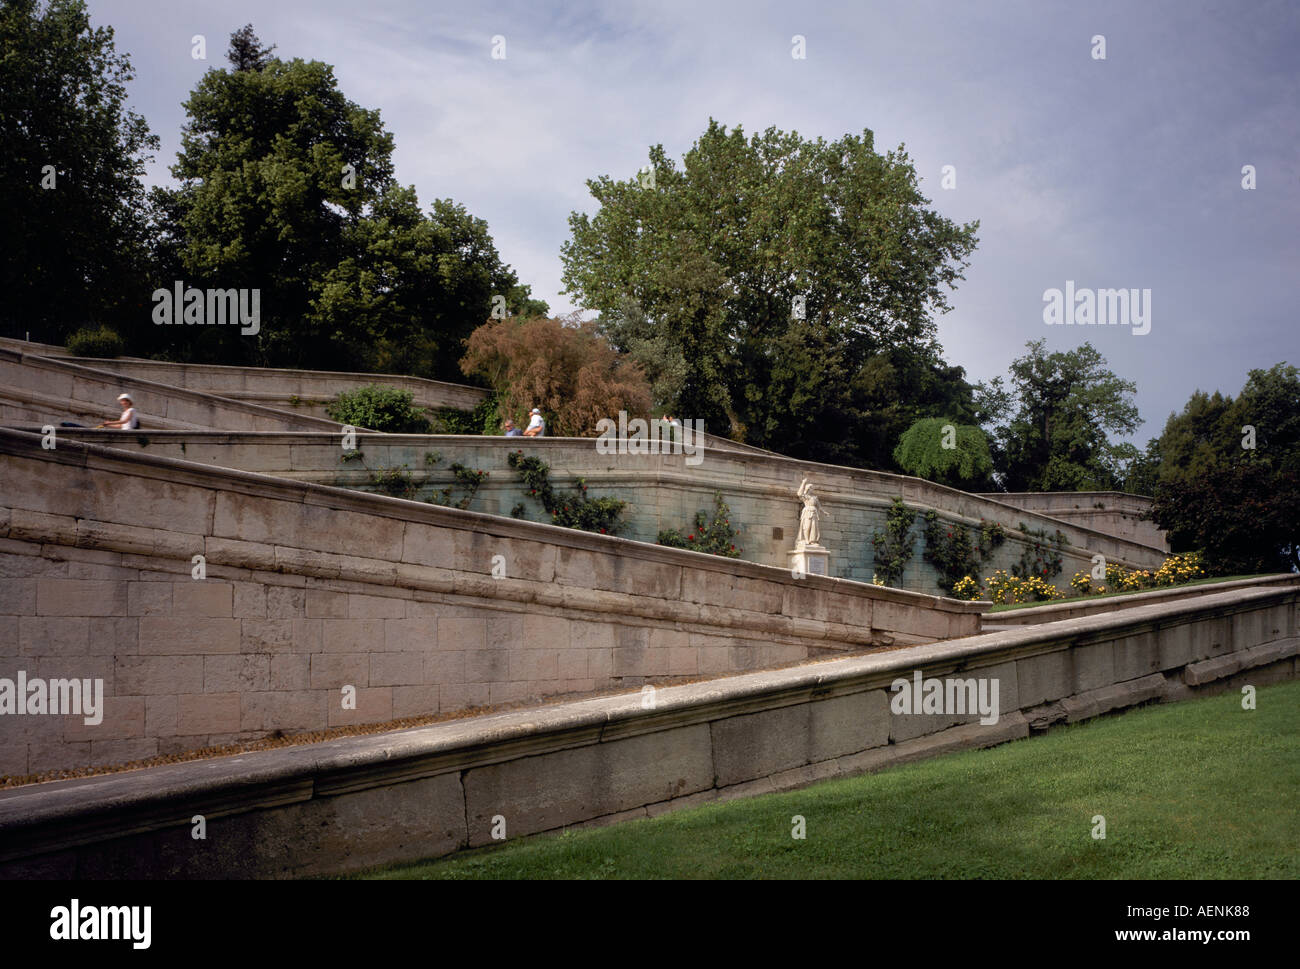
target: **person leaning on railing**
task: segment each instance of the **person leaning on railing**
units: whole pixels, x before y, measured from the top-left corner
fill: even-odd
[[[129,394],[123,393],[118,396],[117,400],[124,409],[119,419],[104,422],[95,426],[99,428],[138,429],[139,422],[132,398]]]

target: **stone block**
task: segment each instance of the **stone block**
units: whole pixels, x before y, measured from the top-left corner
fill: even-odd
[[[241,620],[197,617],[140,617],[139,622],[139,652],[146,655],[177,655],[239,652],[241,637]]]
[[[471,846],[490,843],[494,816],[504,816],[507,836],[511,838],[564,826],[709,789],[713,783],[713,768],[709,752],[709,725],[700,724],[530,757],[469,770],[463,775]]]
[[[424,682],[425,656],[424,652],[385,652],[370,654],[369,684],[375,686],[400,686],[420,684]]]
[[[392,687],[392,718],[397,719],[438,715],[440,711],[439,702],[439,685],[404,685]]]
[[[306,603],[307,593],[306,589],[277,586],[267,586],[266,591],[266,612],[267,618],[297,619],[306,618]]]
[[[182,616],[193,616],[219,618],[233,618],[233,588],[230,584],[209,579],[199,581],[190,580],[173,583],[172,594],[172,615],[177,617]]]
[[[89,622],[87,618],[73,617],[44,617],[22,616],[16,618],[17,634],[17,653],[26,656],[85,655],[90,654],[89,641]]]
[[[404,618],[384,620],[384,636],[382,648],[389,651],[426,652],[438,649],[438,621],[434,618],[424,618],[420,619]]]
[[[301,691],[310,689],[310,655],[302,653],[280,654],[270,656],[270,690],[275,691]]]
[[[1073,690],[1074,676],[1071,650],[1062,649],[1020,658],[1016,661],[1020,706],[1026,708],[1047,701],[1057,700],[1070,694]]]
[[[357,619],[404,619],[406,612],[406,600],[401,598],[352,594],[347,596],[348,610],[348,618]]]
[[[264,619],[268,618],[267,605],[267,588],[260,584],[244,582],[236,582],[231,584],[233,589],[233,616],[237,618]]]
[[[152,696],[203,692],[204,676],[204,657],[196,655],[188,656],[147,656],[128,655],[115,657],[114,666],[114,692],[120,696]]]
[[[1114,658],[1112,644],[1109,640],[1097,643],[1085,645],[1077,645],[1073,648],[1075,680],[1073,693],[1080,693],[1110,685],[1115,682]]]
[[[92,766],[115,766],[148,759],[158,755],[159,743],[156,738],[140,738],[137,739],[92,741],[90,754]]]
[[[124,616],[128,614],[127,582],[108,580],[88,580],[41,577],[37,579],[37,614],[44,616]]]
[[[155,695],[146,697],[145,736],[155,738],[176,736],[178,728],[178,698],[173,695]]]
[[[242,696],[239,730],[269,731],[276,730],[294,731],[323,729],[327,724],[327,707],[330,703],[339,704],[340,692],[334,691],[317,690],[313,691],[278,691],[262,693],[247,693]]]
[[[88,628],[87,651],[92,654],[121,655],[139,653],[138,619],[132,618],[104,617],[92,617],[87,620]]]
[[[358,653],[367,652],[382,645],[385,641],[384,620],[323,619],[323,650],[327,653]]]
[[[487,640],[487,624],[484,618],[439,618],[437,627],[438,647],[445,650],[472,651],[485,649]]]
[[[184,735],[232,732],[240,730],[241,712],[241,697],[239,693],[182,694],[178,696],[178,733]]]
[[[328,723],[330,727],[363,724],[372,724],[393,720],[392,703],[392,688],[388,687],[359,688],[356,693],[356,709],[344,709],[341,702],[335,701],[330,704],[328,710]]]
[[[145,697],[106,696],[103,699],[102,721],[97,724],[85,724],[83,716],[72,715],[58,718],[63,724],[63,737],[65,743],[88,741],[134,739],[144,737]]]
[[[329,590],[317,589],[305,589],[306,599],[305,604],[306,618],[343,619],[348,617],[348,594]]]
[[[439,711],[443,713],[459,711],[474,708],[486,707],[489,703],[490,690],[487,683],[463,682],[465,683],[443,683],[439,685]]]
[[[208,656],[204,658],[203,693],[238,693],[250,691],[265,691],[270,689],[270,672],[271,658],[268,654],[247,654]]]
[[[0,577],[0,615],[13,616],[34,616],[36,612],[36,596],[37,580],[33,578]]]
[[[342,686],[352,686],[359,689],[369,685],[369,654],[362,652],[356,653],[329,653],[315,654],[311,655],[310,674],[311,688],[329,690],[337,692]]]
[[[556,616],[549,616],[526,614],[522,620],[522,645],[527,649],[536,649],[559,650],[571,648],[569,620]]]

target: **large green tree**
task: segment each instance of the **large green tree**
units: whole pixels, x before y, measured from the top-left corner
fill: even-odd
[[[1208,569],[1223,574],[1300,569],[1300,370],[1283,362],[1268,370],[1252,369],[1239,397],[1196,391],[1180,413],[1171,415],[1161,435],[1148,446],[1143,469],[1143,489],[1154,493],[1153,519],[1167,532],[1173,551],[1204,550]]]
[[[958,227],[929,208],[905,150],[876,153],[870,131],[828,142],[771,129],[751,137],[713,121],[677,167],[660,145],[650,149],[650,165],[627,181],[604,176],[587,181],[600,210],[570,215],[571,239],[562,247],[565,286],[588,308],[600,311],[609,338],[644,364],[657,392],[677,395],[659,404],[744,440],[802,457],[896,468],[892,454],[899,435],[918,417],[946,414],[968,421],[972,418],[971,387],[940,359],[933,316],[947,310],[946,289],[953,287],[976,244],[976,223]]]
[[[435,202],[429,214],[422,213],[414,188],[397,184],[391,159],[393,143],[378,114],[349,101],[339,89],[331,67],[321,62],[273,58],[248,27],[232,35],[231,70],[208,70],[185,104],[188,120],[173,173],[181,187],[153,195],[162,237],[170,240],[188,285],[261,290],[261,332],[251,338],[230,327],[160,327],[156,339],[179,341],[181,354],[203,359],[244,360],[276,365],[349,369],[403,370],[446,379],[459,379],[465,338],[499,306],[504,311],[531,314],[547,312],[499,257],[485,224],[448,199]]]
[[[1132,434],[1141,423],[1133,397],[1137,385],[1112,373],[1100,353],[1088,342],[1073,350],[1047,353],[1044,339],[1027,343],[1028,353],[1010,364],[1010,387],[1004,387],[999,377],[981,389],[979,398],[995,426],[995,467],[1006,491],[1078,491],[1115,489],[1121,486],[1129,466],[1139,455],[1132,443],[1111,441],[1111,434]]]
[[[126,85],[134,78],[128,56],[116,52],[112,28],[91,26],[83,0],[53,0],[42,6],[34,0],[5,0],[0,7],[0,220],[7,240],[0,266],[0,332],[15,336],[30,331],[34,340],[59,343],[72,331],[91,322],[120,326],[124,318],[149,311],[144,292],[147,260],[144,167],[158,143],[143,118],[126,108]]]

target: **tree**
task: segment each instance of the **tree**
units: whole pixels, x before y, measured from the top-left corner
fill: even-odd
[[[226,57],[237,71],[259,71],[265,68],[271,59],[271,53],[275,48],[275,44],[268,48],[263,47],[250,22],[231,35],[231,45]]]
[[[621,409],[634,416],[648,414],[651,403],[650,387],[639,364],[618,353],[599,333],[594,322],[584,322],[575,314],[562,319],[545,318],[492,320],[471,333],[463,365],[464,373],[480,375],[498,392],[502,414],[525,415],[534,405],[543,411],[550,434],[562,436],[593,436],[597,421],[603,418],[616,419]]]
[[[277,60],[247,27],[232,36],[231,70],[208,70],[185,103],[189,118],[173,173],[181,187],[156,192],[152,199],[161,237],[175,246],[174,264],[189,286],[258,289],[261,295],[261,333],[247,337],[232,327],[159,327],[153,338],[180,357],[331,369],[397,370],[456,380],[467,334],[493,311],[493,296],[502,296],[506,310],[546,312],[497,254],[485,224],[448,199],[437,201],[426,216],[412,187],[397,184],[392,163],[393,140],[378,115],[348,100],[339,89],[331,67],[318,61]]]
[[[1268,370],[1252,369],[1239,397],[1195,391],[1180,414],[1171,415],[1161,435],[1150,443],[1143,468],[1148,481],[1154,481],[1153,520],[1168,533],[1171,548],[1177,552],[1199,550],[1204,552],[1208,569],[1220,574],[1289,570],[1300,567],[1300,369],[1281,363]]]
[[[946,485],[969,491],[991,490],[992,462],[986,436],[978,426],[956,423],[944,418],[927,418],[916,421],[901,437],[894,453],[895,459],[905,472]]]
[[[951,373],[939,357],[932,314],[948,311],[945,290],[954,286],[974,245],[977,223],[958,227],[929,209],[905,150],[877,154],[870,131],[829,142],[771,129],[749,138],[712,120],[678,168],[659,145],[650,149],[650,163],[640,175],[622,182],[605,175],[586,183],[600,206],[596,215],[570,214],[571,239],[563,245],[564,285],[588,307],[607,317],[629,318],[629,302],[649,325],[630,328],[605,324],[621,348],[647,362],[659,392],[677,394],[663,405],[749,442],[801,457],[893,467],[892,451],[900,433],[918,417],[955,412],[971,417],[970,385],[944,378]],[[679,388],[660,381],[681,359],[686,364]],[[635,344],[649,333],[662,341],[655,347]]]
[[[142,117],[126,108],[126,86],[134,77],[128,56],[116,51],[112,28],[91,27],[83,0],[53,0],[41,10],[35,0],[7,0],[0,8],[0,218],[8,242],[0,273],[4,301],[0,313],[0,332],[56,343],[88,323],[108,323],[118,328],[134,314],[148,316],[144,168],[159,143]]]
[[[1003,392],[1000,383],[982,389],[980,401],[997,417],[1010,420],[996,428],[995,466],[1006,491],[1079,491],[1116,489],[1124,479],[1128,465],[1139,457],[1132,444],[1110,441],[1110,433],[1133,433],[1141,423],[1133,397],[1137,385],[1106,369],[1104,359],[1089,342],[1074,350],[1046,353],[1044,339],[1027,343],[1029,353],[1011,363],[1011,388]]]

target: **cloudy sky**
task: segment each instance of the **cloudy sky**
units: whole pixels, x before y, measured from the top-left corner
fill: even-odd
[[[279,55],[329,62],[347,98],[378,110],[395,139],[397,178],[416,187],[423,202],[449,196],[488,222],[501,254],[556,312],[576,308],[561,290],[560,252],[570,211],[594,209],[584,181],[599,174],[630,178],[659,142],[678,160],[713,118],[752,132],[771,126],[829,139],[870,128],[879,151],[904,144],[936,209],[954,221],[980,220],[979,247],[938,329],[948,359],[979,380],[1002,374],[1028,341],[1045,337],[1051,350],[1091,340],[1118,374],[1137,382],[1143,444],[1196,388],[1237,394],[1251,368],[1300,362],[1300,61],[1300,5],[1288,0],[1066,2],[959,0],[727,3],[710,0],[577,3],[430,3],[419,0],[223,0],[88,0],[93,24],[112,26],[137,71],[131,101],[163,141],[149,180],[167,183],[184,119],[181,103],[206,69],[223,66],[229,34],[248,21]],[[1043,321],[1044,293],[1071,281],[1077,289],[1150,289],[1150,332],[1137,336],[1134,326],[1049,326]],[[193,59],[191,37],[205,35],[208,60]],[[505,59],[491,57],[495,35],[505,37]],[[805,58],[792,57],[794,35],[805,37]],[[954,166],[956,187],[943,188],[943,166]],[[1254,166],[1255,189],[1242,188],[1246,165]]]

